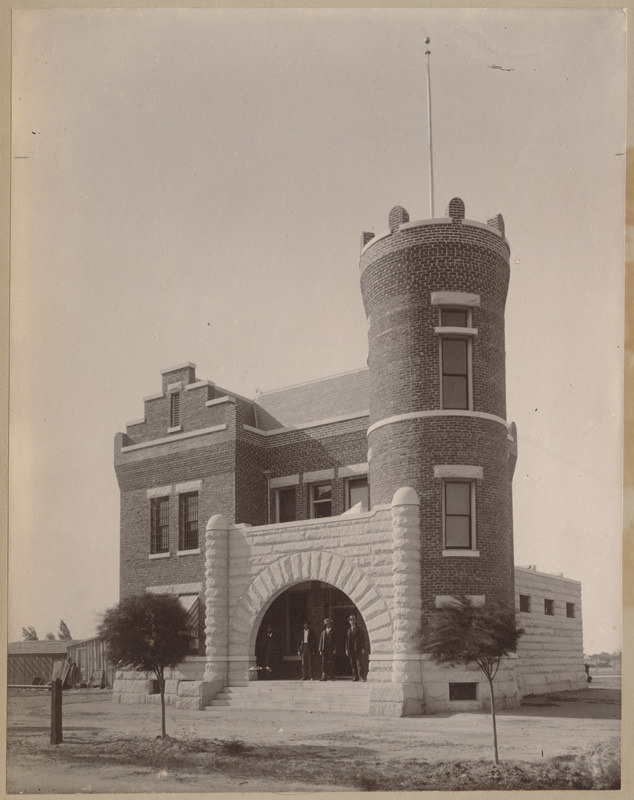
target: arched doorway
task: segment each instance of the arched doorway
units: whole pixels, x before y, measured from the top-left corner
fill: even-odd
[[[298,652],[301,641],[304,621],[308,621],[310,627],[315,633],[318,642],[326,618],[333,619],[336,642],[335,674],[337,679],[351,679],[351,667],[345,655],[345,641],[349,615],[355,614],[358,626],[364,631],[369,644],[366,624],[360,612],[349,596],[331,584],[321,581],[304,581],[286,589],[274,599],[264,614],[258,630],[255,647],[256,661],[259,667],[271,666],[271,672],[260,669],[259,674],[261,678],[269,676],[278,680],[298,680],[301,674],[301,664]],[[313,679],[320,678],[320,659],[317,655],[313,660]],[[271,632],[270,642],[266,640],[269,628]],[[274,654],[271,658],[271,649]]]

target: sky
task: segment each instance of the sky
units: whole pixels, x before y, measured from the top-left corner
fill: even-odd
[[[519,457],[514,483],[515,562],[582,581],[585,653],[621,647],[621,437],[622,409],[625,122],[625,15],[618,9],[139,10],[35,9],[14,11],[12,68],[10,505],[8,637],[20,640],[22,626],[34,625],[41,639],[64,619],[75,638],[92,636],[103,612],[118,601],[119,496],[113,467],[113,435],[143,415],[143,397],[160,391],[160,369],[188,361],[197,364],[197,375],[245,396],[363,367],[367,356],[367,328],[358,284],[361,231],[384,232],[391,207],[402,204],[414,220],[430,217],[425,38],[430,35],[435,216],[444,216],[451,197],[463,197],[467,218],[482,222],[502,212],[511,249],[511,279],[506,313],[507,417],[518,425]]]

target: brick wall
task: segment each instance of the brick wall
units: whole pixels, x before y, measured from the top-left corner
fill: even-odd
[[[214,513],[221,512],[234,519],[235,497],[235,425],[230,418],[235,412],[235,406],[229,403],[222,412],[224,419],[230,424],[226,430],[185,439],[173,439],[168,442],[126,452],[124,448],[127,440],[126,434],[117,434],[115,441],[115,470],[120,491],[120,598],[144,592],[147,586],[201,581],[203,576],[203,556],[196,554],[178,556],[178,503],[177,484],[192,481],[200,481],[198,506],[199,542],[203,539],[206,520]],[[165,487],[170,500],[170,544],[169,557],[150,558],[150,501],[147,491],[156,487]]]
[[[345,511],[344,479],[336,476],[338,468],[346,465],[364,463],[367,459],[367,416],[356,419],[314,426],[306,429],[292,429],[266,436],[238,427],[236,474],[236,519],[253,524],[263,524],[266,519],[266,480],[263,474],[264,470],[270,470],[270,478],[299,475],[299,484],[297,488],[297,519],[309,518],[309,501],[306,487],[303,482],[303,474],[317,470],[334,469],[332,514],[337,515]],[[271,517],[273,522],[275,509],[275,491],[270,491]]]
[[[421,499],[422,583],[423,608],[426,613],[433,609],[435,595],[460,594],[487,594],[509,604],[513,600],[513,568],[511,488],[506,443],[506,431],[503,426],[490,420],[473,418],[449,419],[439,417],[409,421],[378,429],[369,436],[372,450],[371,466],[373,499],[392,496],[397,487],[393,474],[400,474],[404,484],[417,490]],[[463,464],[483,467],[483,480],[476,480],[475,543],[479,557],[443,556],[442,480],[434,477],[434,465]],[[411,458],[412,442],[418,439],[427,444],[417,460]]]

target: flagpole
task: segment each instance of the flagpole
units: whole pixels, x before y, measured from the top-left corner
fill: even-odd
[[[434,183],[433,160],[432,120],[431,80],[430,73],[430,58],[431,52],[429,48],[425,51],[427,71],[427,90],[428,112],[428,140],[429,150],[430,202],[431,218],[434,219]],[[430,37],[425,37],[425,44],[430,46]]]

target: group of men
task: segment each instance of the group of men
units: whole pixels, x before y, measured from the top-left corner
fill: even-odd
[[[320,660],[322,681],[335,680],[335,661],[337,650],[333,619],[327,617],[324,621],[324,627],[318,639],[315,631],[310,628],[309,622],[305,621],[299,638],[298,653],[301,658],[301,680],[312,680],[314,661],[318,653]],[[367,675],[369,649],[366,634],[357,624],[356,616],[352,613],[348,619],[349,624],[345,639],[345,654],[350,664],[353,681],[366,681]],[[274,679],[278,677],[281,666],[281,650],[279,638],[271,625],[267,625],[264,635],[258,646],[258,668],[261,679]]]
[[[318,652],[321,660],[321,681],[335,680],[335,670],[336,644],[333,620],[327,617],[324,621],[324,627],[317,643],[316,633],[311,629],[308,620],[304,622],[299,644],[298,651],[301,658],[301,680],[312,680],[313,672],[313,659]],[[345,654],[350,663],[353,681],[367,681],[367,656],[368,650],[365,632],[357,624],[356,616],[352,614],[349,618],[349,626],[346,632],[345,645]]]

